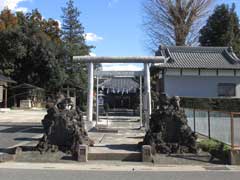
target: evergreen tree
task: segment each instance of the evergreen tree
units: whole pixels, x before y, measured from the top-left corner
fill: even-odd
[[[47,90],[51,90],[58,89],[63,83],[64,71],[60,69],[60,58],[58,49],[61,47],[55,42],[53,37],[59,36],[58,37],[60,40],[60,34],[54,36],[50,33],[46,32],[46,30],[54,29],[56,22],[48,25],[47,27],[46,22],[53,20],[46,20],[42,18],[42,16],[38,10],[33,10],[32,12],[25,15],[19,12],[17,15],[19,22],[19,28],[24,35],[25,39],[23,43],[25,47],[27,53],[21,58],[15,58],[15,70],[13,74],[13,78],[20,83],[26,82],[27,83],[33,84],[46,89]]]
[[[69,84],[73,83],[75,85],[77,84],[83,86],[81,87],[86,87],[86,76],[87,78],[86,66],[87,65],[83,64],[76,66],[76,63],[73,62],[72,57],[76,55],[89,55],[89,54],[91,47],[86,45],[84,34],[84,28],[80,22],[79,20],[80,12],[74,5],[74,0],[70,0],[66,3],[66,7],[62,8],[63,13],[62,18],[63,23],[62,28],[62,38],[65,45],[66,50],[68,54],[68,58],[65,59],[65,64],[66,71],[69,77],[67,83]]]
[[[238,55],[240,55],[240,35],[239,20],[236,12],[235,11],[235,7],[234,3],[230,9],[228,5],[224,4],[223,4],[221,5],[216,7],[213,14],[211,15],[207,21],[207,23],[200,31],[200,36],[199,41],[202,46],[231,46]]]
[[[11,77],[19,83],[29,83],[52,91],[60,88],[65,81],[66,77],[66,74],[64,69],[59,62],[62,62],[66,55],[65,51],[63,50],[60,35],[60,29],[58,26],[57,22],[51,19],[47,20],[43,19],[38,10],[34,10],[30,13],[25,14],[21,12],[15,14],[5,8],[0,14],[0,73]]]
[[[0,14],[0,30],[3,30],[9,28],[13,28],[17,25],[18,21],[16,16],[7,8],[5,8]]]
[[[80,55],[85,55],[89,53],[89,49],[87,45],[86,47],[84,35],[84,29],[82,25],[79,20],[80,12],[75,6],[74,8],[74,2],[73,0],[69,0],[66,7],[62,8],[63,14],[62,18],[63,20],[62,31],[63,41],[65,42],[71,56],[72,55],[79,55],[78,53],[82,53]]]

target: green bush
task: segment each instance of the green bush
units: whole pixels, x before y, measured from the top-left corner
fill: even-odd
[[[240,99],[235,98],[197,98],[185,97],[181,97],[181,107],[186,108],[207,109],[205,110],[216,110],[228,112],[239,112],[240,110]]]
[[[199,142],[198,146],[204,151],[209,152],[212,156],[213,157],[221,160],[226,163],[228,163],[229,159],[230,150],[231,150],[230,146],[218,141],[211,139],[207,139]]]

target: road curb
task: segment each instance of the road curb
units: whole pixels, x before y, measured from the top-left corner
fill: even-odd
[[[0,151],[0,163],[8,162],[11,161],[15,161],[16,157],[16,155],[5,153],[1,153]]]
[[[2,152],[0,152],[0,163],[12,161],[16,161],[17,156],[21,155],[24,147],[22,147],[18,146],[20,147],[15,147],[2,150]]]
[[[95,163],[97,164],[81,163],[68,164],[64,163],[23,163],[8,162],[4,163],[0,163],[0,169],[22,169],[43,170],[57,170],[62,171],[60,170],[73,171],[102,171],[123,172],[128,172],[132,171],[139,172],[204,172],[208,171],[236,172],[240,172],[240,167],[238,166],[214,166],[216,167],[210,169],[205,166],[186,166],[182,165],[176,166],[171,165],[161,166],[155,166],[143,164],[139,165],[139,164],[124,165],[114,164],[108,164],[110,163],[103,164]]]

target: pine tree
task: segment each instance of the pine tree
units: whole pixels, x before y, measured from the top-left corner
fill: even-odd
[[[80,12],[74,5],[74,1],[72,0],[68,0],[65,7],[62,8],[63,13],[62,18],[63,23],[62,28],[62,38],[65,45],[65,48],[68,54],[68,56],[65,60],[65,65],[66,71],[69,77],[67,81],[68,85],[70,82],[70,84],[79,85],[83,87],[86,87],[86,83],[87,75],[86,66],[87,65],[83,64],[76,66],[76,63],[73,62],[73,56],[80,55],[89,55],[91,47],[86,45],[84,34],[84,28],[82,24],[81,24],[79,20]]]
[[[69,0],[66,5],[66,7],[62,8],[63,14],[62,18],[63,22],[62,29],[62,33],[63,41],[65,42],[70,55],[72,56],[77,55],[88,55],[89,53],[90,47],[86,45],[84,35],[84,28],[80,22],[79,20],[80,12],[74,5],[74,1],[73,0]]]
[[[200,36],[199,41],[202,46],[229,46],[233,47],[235,52],[239,55],[240,55],[240,36],[239,19],[236,12],[235,11],[235,5],[234,3],[230,9],[228,5],[224,4],[223,4],[221,5],[216,7],[213,14],[211,15],[207,21],[207,23],[200,31]]]

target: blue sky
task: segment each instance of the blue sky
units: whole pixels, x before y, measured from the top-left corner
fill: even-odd
[[[144,39],[144,34],[142,26],[142,14],[143,16],[142,4],[144,0],[75,0],[75,4],[81,12],[80,20],[85,28],[85,32],[88,33],[88,44],[94,45],[97,47],[92,52],[98,56],[131,56],[152,55],[145,46]],[[13,10],[19,10],[29,11],[36,8],[40,11],[45,18],[52,18],[61,21],[61,16],[62,14],[61,7],[65,6],[67,0],[0,0],[0,9],[7,5]],[[239,0],[214,0],[215,4],[236,2],[238,14],[240,15],[240,5]],[[139,69],[140,66],[134,66],[130,64],[121,68]]]

